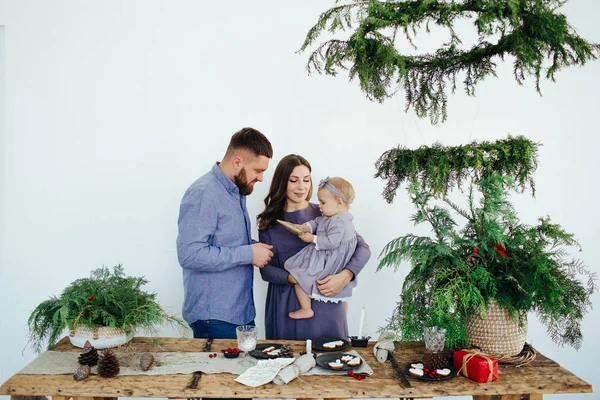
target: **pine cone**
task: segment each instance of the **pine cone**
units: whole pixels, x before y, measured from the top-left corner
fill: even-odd
[[[446,367],[450,365],[449,359],[450,353],[446,350],[442,350],[444,351],[433,353],[425,353],[422,360],[425,368],[432,369],[441,369]]]
[[[111,349],[104,349],[98,363],[98,374],[103,377],[112,377],[116,376],[119,372],[120,368],[118,360]]]
[[[143,353],[140,358],[140,367],[145,371],[149,370],[152,366],[154,362],[154,357],[152,354],[148,353]]]
[[[86,341],[84,345],[83,349],[78,359],[79,364],[83,365],[94,366],[98,364],[99,355],[97,350],[93,347],[89,341]]]
[[[466,264],[472,267],[473,267],[479,264],[479,260],[477,256],[473,255],[469,255],[466,259]]]
[[[277,357],[284,358],[292,358],[294,357],[294,353],[292,349],[290,344],[284,344],[280,349],[279,356]]]
[[[89,377],[90,371],[90,366],[86,365],[80,365],[76,371],[73,375],[73,379],[77,381],[80,381],[85,379]]]

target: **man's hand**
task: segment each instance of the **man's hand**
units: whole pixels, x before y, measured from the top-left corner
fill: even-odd
[[[312,243],[314,239],[314,235],[312,233],[308,232],[304,232],[298,236],[303,241],[307,243]]]
[[[343,269],[340,273],[329,276],[321,280],[317,280],[317,288],[321,294],[328,297],[337,295],[351,280],[354,274],[348,269]]]
[[[273,246],[261,243],[256,243],[251,245],[253,252],[253,259],[252,264],[257,267],[261,268],[265,266],[271,259],[273,255],[273,253],[271,250]]]

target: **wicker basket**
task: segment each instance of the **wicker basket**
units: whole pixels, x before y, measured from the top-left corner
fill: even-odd
[[[122,330],[118,328],[104,327],[98,327],[94,328],[83,326],[77,326],[74,331],[71,331],[69,338],[71,342],[74,346],[82,348],[87,340],[96,348],[99,349],[123,345],[132,339],[133,335],[128,335]]]
[[[467,331],[469,338],[470,345],[478,348],[486,353],[496,357],[511,356],[518,355],[524,347],[527,334],[527,315],[523,314],[519,321],[514,321],[504,308],[498,306],[495,300],[491,300],[488,306],[487,315],[483,317],[477,316],[471,317],[467,323]]]

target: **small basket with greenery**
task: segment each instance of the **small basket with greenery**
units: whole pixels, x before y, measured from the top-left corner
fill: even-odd
[[[541,218],[533,226],[522,223],[508,198],[510,191],[522,190],[526,183],[533,184],[530,174],[536,166],[537,145],[524,138],[510,138],[496,143],[472,143],[466,146],[425,148],[412,151],[401,148],[393,161],[387,152],[379,161],[380,172],[397,178],[387,192],[390,202],[397,187],[405,180],[409,181],[408,194],[417,211],[411,218],[415,224],[429,223],[434,236],[407,234],[389,242],[382,252],[379,268],[390,266],[397,269],[403,260],[411,262],[411,269],[404,281],[400,301],[386,328],[401,333],[402,338],[408,340],[421,339],[424,326],[440,326],[447,329],[447,341],[450,348],[467,345],[469,341],[467,326],[473,315],[484,315],[493,300],[517,321],[533,310],[546,326],[550,337],[560,345],[566,344],[578,348],[582,340],[580,321],[591,306],[590,296],[596,291],[595,277],[580,260],[567,258],[569,249],[580,249],[574,236],[552,222],[549,217]],[[464,208],[448,198],[449,188],[465,181],[471,180]]]
[[[47,341],[48,349],[52,349],[55,343],[67,329],[72,332],[78,327],[85,327],[93,329],[100,327],[118,328],[130,335],[137,331],[156,333],[156,326],[165,323],[177,325],[184,329],[186,325],[182,320],[167,313],[156,300],[156,294],[144,291],[140,288],[149,282],[143,277],[126,276],[120,264],[113,268],[112,272],[106,266],[92,271],[90,277],[76,280],[63,290],[60,296],[53,296],[38,305],[31,314],[28,320],[30,342],[37,351],[41,351]]]

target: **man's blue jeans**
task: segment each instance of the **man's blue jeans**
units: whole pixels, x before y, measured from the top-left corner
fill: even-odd
[[[211,319],[212,320],[198,320],[191,324],[190,325],[193,331],[194,338],[202,338],[225,339],[236,339],[236,330],[237,324],[233,324],[223,321]],[[246,325],[256,325],[254,320]]]
[[[238,325],[218,320],[198,320],[193,323],[189,324],[193,331],[194,338],[232,339],[236,339],[236,328]],[[254,320],[245,325],[256,325]],[[220,400],[235,400],[233,399],[217,399]],[[235,399],[238,400],[249,400],[247,399]],[[209,400],[207,397],[205,400]]]

